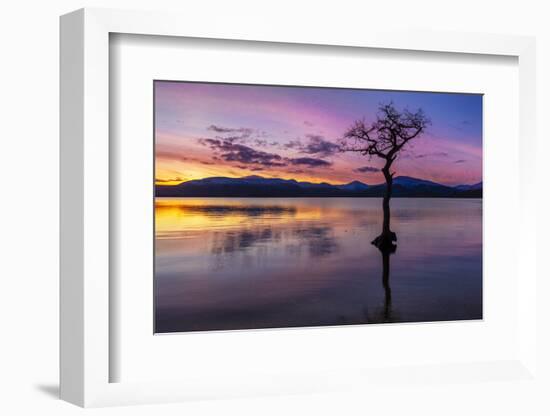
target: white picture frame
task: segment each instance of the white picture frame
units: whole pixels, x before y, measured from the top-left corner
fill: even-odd
[[[61,17],[61,326],[61,398],[82,407],[178,401],[200,398],[235,397],[259,394],[315,392],[345,388],[342,378],[351,376],[358,386],[386,377],[410,377],[422,380],[446,379],[477,382],[474,372],[502,374],[517,380],[536,379],[537,369],[536,354],[536,271],[535,251],[529,249],[536,237],[535,194],[527,167],[533,167],[535,163],[535,46],[534,38],[500,35],[418,32],[356,28],[336,34],[327,34],[320,28],[306,31],[292,30],[281,31],[277,24],[236,28],[222,20],[211,26],[182,15],[100,9],[83,9]],[[111,299],[109,245],[110,209],[109,189],[111,162],[109,155],[109,36],[113,33],[304,44],[461,54],[505,55],[517,58],[519,67],[520,200],[518,255],[518,270],[523,274],[517,295],[520,328],[518,354],[515,360],[463,364],[443,363],[439,366],[419,366],[414,371],[382,368],[364,373],[342,369],[321,380],[285,374],[270,379],[235,381],[234,374],[220,374],[216,381],[197,377],[186,380],[139,383],[110,382],[109,367],[114,358],[109,347]]]

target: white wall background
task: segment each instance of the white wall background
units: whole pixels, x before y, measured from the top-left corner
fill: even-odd
[[[431,28],[441,30],[537,35],[538,41],[538,110],[539,124],[538,172],[532,172],[541,194],[539,214],[550,212],[547,184],[550,178],[546,168],[550,146],[547,139],[546,119],[550,112],[550,14],[546,1],[465,0],[444,2],[440,0],[317,1],[281,0],[268,2],[240,0],[221,1],[199,0],[190,1],[150,0],[89,0],[85,2],[64,0],[8,0],[3,3],[0,15],[0,121],[0,165],[3,190],[0,208],[1,263],[0,288],[1,329],[0,342],[0,413],[8,415],[29,414],[71,415],[83,411],[56,399],[58,378],[58,147],[58,16],[83,6],[167,10],[176,10],[195,15],[207,25],[212,14],[224,15],[238,23],[247,19],[281,21],[281,31],[288,25],[301,25],[305,31],[309,25],[326,25],[328,33],[348,24],[359,25],[388,20],[406,27]],[[415,415],[443,414],[448,415],[480,414],[525,415],[550,414],[547,391],[535,390],[528,384],[521,386],[499,383],[485,386],[445,385],[402,390],[396,387],[377,397],[358,397],[343,393],[314,396],[267,398],[92,410],[95,414],[108,415],[173,414],[206,415],[354,414]],[[548,219],[542,219],[539,237],[540,254],[539,273],[550,278],[542,243],[548,250]],[[539,301],[544,318],[539,327],[548,329],[549,307]],[[543,280],[538,288],[542,302],[549,293],[550,284]],[[541,331],[547,356],[550,349],[548,331]],[[548,360],[541,351],[542,363],[548,371]]]

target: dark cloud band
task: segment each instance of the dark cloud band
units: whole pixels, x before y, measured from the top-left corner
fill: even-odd
[[[378,172],[381,170],[379,169],[374,167],[368,166],[362,166],[364,167],[360,167],[353,170],[356,172],[362,173],[373,172]]]
[[[235,162],[239,163],[241,168],[244,165],[252,165],[258,167],[278,167],[293,166],[324,167],[330,167],[332,163],[323,159],[310,157],[290,158],[283,157],[278,154],[257,150],[245,145],[226,140],[207,138],[199,139],[199,143],[212,149],[220,159],[229,162]]]

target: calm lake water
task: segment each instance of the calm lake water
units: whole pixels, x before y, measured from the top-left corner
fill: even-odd
[[[382,220],[381,198],[156,198],[155,318],[157,332],[171,332],[353,324],[482,319],[482,202],[478,199],[391,199],[392,229],[398,236],[397,249],[386,263],[386,279],[384,279],[383,254],[369,242],[380,233]]]

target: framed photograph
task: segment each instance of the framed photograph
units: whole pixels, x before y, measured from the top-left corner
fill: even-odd
[[[375,30],[326,35],[323,30],[281,32],[275,25],[233,33],[229,24],[207,28],[185,16],[87,9],[61,17],[61,397],[83,407],[291,393],[381,389],[380,385],[444,382],[536,382],[536,272],[532,249],[536,228],[528,167],[533,167],[535,98],[534,39],[513,36],[383,31]]]
[[[155,333],[386,323],[482,319],[482,94],[389,91],[342,88],[253,85],[154,80],[155,132]]]

